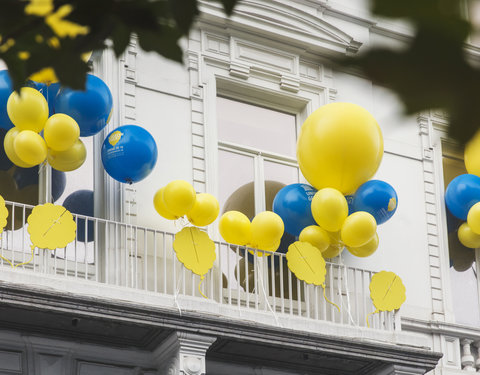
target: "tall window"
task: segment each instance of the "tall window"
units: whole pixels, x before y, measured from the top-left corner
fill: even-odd
[[[478,267],[476,260],[476,250],[465,247],[458,241],[457,230],[462,221],[447,212],[448,241],[449,251],[450,273],[453,309],[456,323],[472,326],[480,327],[480,313],[478,279],[477,277]],[[467,173],[463,159],[463,152],[457,148],[446,143],[442,143],[444,179],[445,189],[456,176]]]
[[[275,195],[283,186],[299,181],[299,170],[296,160],[297,127],[295,115],[222,97],[217,97],[218,151],[218,162],[219,176],[218,180],[220,208],[221,212],[229,210],[238,210],[243,212],[252,219],[255,214],[262,211],[272,209],[272,202]]]

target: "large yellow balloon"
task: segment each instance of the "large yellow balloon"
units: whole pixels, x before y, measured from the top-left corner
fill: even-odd
[[[303,124],[297,144],[297,157],[301,171],[305,177],[315,188],[320,189],[327,187],[335,188],[345,194],[353,193],[360,185],[370,179],[377,171],[383,155],[383,139],[380,128],[371,114],[360,106],[349,103],[331,103],[321,107],[311,114]]]
[[[72,171],[79,168],[84,162],[86,158],[87,154],[85,146],[83,142],[79,138],[73,146],[68,149],[64,151],[56,151],[49,149],[47,158],[49,163],[54,169],[65,172]]]
[[[30,130],[37,133],[42,130],[49,115],[48,103],[42,94],[38,91],[29,87],[23,87],[20,91],[20,96],[15,90],[10,96],[7,102],[7,112],[9,117],[13,124],[21,130]]]
[[[474,174],[480,177],[480,131],[477,131],[473,138],[468,142],[465,148],[464,155],[464,160],[466,168],[469,174]]]
[[[459,227],[458,232],[458,238],[463,246],[470,248],[479,248],[480,246],[480,235],[473,232],[471,228],[469,227],[468,223],[464,223]]]
[[[347,247],[347,250],[353,255],[359,257],[367,257],[373,254],[377,249],[379,245],[379,239],[378,234],[374,234],[376,235],[368,242],[364,245],[359,247]]]
[[[30,168],[34,166],[30,164],[23,162],[18,156],[15,151],[14,146],[14,140],[20,131],[17,127],[12,127],[6,134],[4,140],[4,149],[7,156],[15,165],[24,168]]]
[[[178,218],[170,212],[168,210],[165,205],[163,194],[165,188],[163,186],[162,188],[158,190],[154,196],[153,203],[154,201],[154,207],[159,214],[166,219],[170,220],[174,220]]]
[[[325,188],[318,191],[313,198],[311,204],[311,209],[314,220],[324,229],[330,232],[335,232],[340,230],[344,221],[348,215],[348,204],[345,198],[341,192],[332,188]]]
[[[163,194],[165,206],[171,213],[178,217],[182,217],[193,208],[196,198],[196,193],[192,185],[186,181],[182,180],[174,180],[167,184],[165,187]]]
[[[348,216],[341,229],[341,237],[343,242],[346,246],[355,248],[363,246],[375,236],[377,227],[375,219],[370,213],[363,211],[358,211]]]
[[[50,116],[45,124],[44,131],[44,138],[49,148],[56,151],[64,151],[71,147],[77,140],[80,134],[80,130],[76,121],[71,117],[65,114],[60,113]]]
[[[219,221],[219,231],[224,240],[228,243],[239,245],[245,245],[251,242],[251,223],[247,216],[242,213],[238,211],[226,211],[221,217]]]
[[[37,133],[33,131],[29,130],[23,130],[18,133],[15,138],[13,144],[16,155],[25,163],[31,165],[38,165],[42,163],[47,157],[47,147],[45,142],[43,138]]]
[[[327,232],[330,240],[330,244],[329,246],[326,250],[322,252],[322,256],[326,259],[333,258],[337,256],[342,252],[344,248],[344,244],[341,240],[341,235],[340,231],[336,232]]]
[[[299,241],[303,242],[307,242],[311,244],[323,253],[330,245],[330,239],[328,233],[324,229],[319,226],[312,225],[304,228],[301,232],[299,236]]]
[[[271,211],[263,211],[256,215],[252,221],[251,226],[251,245],[254,247],[263,249],[272,247],[276,242],[280,240],[284,232],[284,225],[283,221],[279,215]]]
[[[479,202],[475,204],[470,208],[470,209],[467,216],[467,222],[469,226],[473,232],[480,235],[480,202]]]
[[[193,225],[201,227],[206,226],[212,223],[217,217],[219,213],[219,204],[217,199],[213,195],[206,193],[201,193],[196,195],[196,199],[193,207],[187,214],[188,219]]]

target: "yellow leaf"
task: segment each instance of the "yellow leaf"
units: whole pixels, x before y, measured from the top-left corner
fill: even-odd
[[[0,197],[0,233],[4,232],[3,231],[4,226],[5,227],[7,223],[8,211],[6,207],[5,201],[3,197],[1,195]]]
[[[53,0],[30,0],[30,2],[25,6],[24,10],[25,14],[30,15],[34,15],[42,17],[46,16],[53,11],[54,7],[53,2]]]
[[[295,274],[297,278],[304,281],[309,284],[319,285],[323,285],[325,281],[326,267],[325,261],[320,251],[310,243],[297,241],[290,245],[286,254],[289,269]]]
[[[216,258],[214,242],[210,239],[206,233],[195,227],[186,227],[176,234],[175,239],[173,243],[173,247],[177,255],[178,260],[188,269],[198,275],[203,276],[211,269]]]
[[[73,8],[70,4],[61,6],[55,13],[46,16],[45,21],[55,33],[57,35],[61,38],[67,37],[68,36],[73,38],[79,35],[84,35],[89,32],[89,28],[67,20],[62,19],[67,16],[72,12]]]
[[[392,311],[400,308],[406,299],[406,289],[400,277],[393,272],[381,271],[373,276],[369,286],[370,290],[370,296],[377,311]]]
[[[46,203],[47,204],[35,206],[27,220],[28,224],[28,231],[33,245],[39,248],[47,248],[53,250],[57,248],[62,248],[66,246],[75,239],[76,233],[76,224],[71,213],[67,209],[62,206]]]

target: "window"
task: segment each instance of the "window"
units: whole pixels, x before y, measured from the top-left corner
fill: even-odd
[[[477,275],[478,269],[478,265],[476,261],[476,254],[477,250],[466,248],[459,241],[457,235],[457,229],[462,221],[456,218],[447,211],[448,245],[449,249],[450,273],[453,309],[456,323],[472,326],[480,327],[480,313],[478,280]],[[445,189],[456,176],[467,173],[463,159],[463,151],[443,141],[442,145],[443,161],[444,181]]]
[[[220,211],[238,210],[246,214],[251,220],[256,213],[266,210],[272,210],[272,203],[275,195],[284,185],[299,182],[299,170],[296,160],[296,147],[297,133],[296,116],[292,114],[222,97],[217,97],[218,169],[218,180]]]

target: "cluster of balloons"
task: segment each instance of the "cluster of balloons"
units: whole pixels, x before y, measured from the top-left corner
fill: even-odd
[[[380,164],[383,153],[383,140],[380,128],[371,114],[360,106],[348,103],[333,103],[321,107],[308,117],[301,129],[297,147],[297,156],[302,173],[313,186],[305,184],[291,184],[280,190],[275,197],[272,210],[279,215],[285,224],[285,230],[303,242],[309,242],[320,250],[325,258],[335,257],[346,247],[354,256],[365,257],[370,255],[378,249],[379,240],[376,232],[377,224],[381,224],[391,218],[397,207],[398,198],[396,192],[388,183],[377,180],[367,181],[374,175]]]
[[[218,201],[213,195],[206,193],[196,193],[192,185],[186,181],[182,180],[174,180],[158,190],[154,196],[153,202],[156,210],[161,216],[169,220],[176,220],[186,215],[190,223],[198,227],[203,227],[213,223],[218,216],[219,212],[219,205]]]
[[[271,211],[264,211],[257,214],[251,222],[244,213],[237,211],[227,211],[221,217],[219,221],[219,231],[226,242],[236,245],[245,246],[270,251],[275,251],[279,248],[284,231],[284,223],[279,215]],[[262,253],[257,254],[262,256]]]
[[[451,214],[458,219],[465,221],[458,227],[457,232],[458,239],[462,245],[468,248],[476,248],[480,247],[480,152],[480,133],[477,133],[471,141],[465,146],[464,158],[465,164],[468,174],[463,174],[456,177],[448,184],[445,194],[445,199],[446,205]]]
[[[154,139],[150,133],[142,127],[134,125],[125,125],[117,128],[106,136],[101,151],[102,162],[105,170],[111,177],[120,182],[131,184],[142,180],[150,174],[155,166],[158,154],[156,143]]]
[[[3,69],[0,73],[0,127],[10,129],[4,140],[4,148],[9,159],[16,165],[23,168],[28,168],[43,163],[46,159],[53,168],[60,171],[71,171],[80,167],[86,159],[86,149],[79,137],[91,136],[101,131],[107,125],[112,109],[112,96],[106,84],[98,77],[91,75],[87,76],[86,87],[83,91],[60,88],[59,83],[29,81],[26,87],[21,88],[20,93],[13,92],[10,78],[7,71]],[[39,133],[43,131],[43,138]]]

